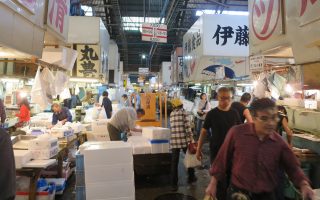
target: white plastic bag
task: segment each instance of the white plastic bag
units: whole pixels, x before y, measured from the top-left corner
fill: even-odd
[[[193,168],[201,165],[201,161],[200,161],[196,158],[196,154],[192,154],[188,151],[190,150],[187,150],[184,160],[184,164],[186,168]]]

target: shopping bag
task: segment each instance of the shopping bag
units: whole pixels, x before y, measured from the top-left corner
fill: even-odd
[[[192,154],[188,151],[190,150],[187,150],[184,160],[184,164],[186,168],[193,168],[199,166],[201,166],[201,161],[200,161],[196,158],[196,154]]]

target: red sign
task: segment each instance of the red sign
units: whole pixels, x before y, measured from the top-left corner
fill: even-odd
[[[309,0],[301,0],[301,5],[300,16],[303,16],[307,8],[308,2]],[[311,0],[310,1],[312,5],[316,3],[318,1],[316,0]]]
[[[61,34],[63,34],[64,30],[64,18],[67,17],[68,13],[68,11],[67,0],[52,0],[52,3],[49,12],[49,18],[50,24],[54,25],[58,29]],[[55,21],[53,21],[54,19],[53,19],[55,15]]]
[[[277,26],[279,20],[280,12],[280,0],[255,0],[253,4],[252,11],[252,27],[254,34],[258,39],[262,40],[266,40],[270,37],[271,37],[275,30]]]

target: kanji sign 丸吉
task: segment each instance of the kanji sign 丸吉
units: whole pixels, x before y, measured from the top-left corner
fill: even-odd
[[[142,40],[145,41],[158,42],[162,43],[166,43],[167,41],[167,25],[162,24],[158,24],[144,23],[142,26]]]
[[[65,40],[67,39],[68,25],[68,19],[70,7],[70,1],[68,0],[52,0],[48,1],[48,7],[47,24],[53,31]]]
[[[100,72],[100,58],[99,60],[100,52],[100,47],[97,45],[77,45],[78,56],[77,63],[77,76],[80,77],[94,77],[94,78],[98,77],[98,76]]]
[[[279,20],[281,14],[280,12],[281,4],[281,0],[254,0],[252,7],[252,13],[251,18],[252,30],[255,37],[260,40],[266,40],[272,36],[278,26],[279,23],[281,23],[281,20]]]
[[[248,20],[248,16],[241,16],[219,15],[207,15],[203,17],[204,27],[204,44],[203,42],[204,50],[204,55],[225,56],[249,56],[249,35]]]

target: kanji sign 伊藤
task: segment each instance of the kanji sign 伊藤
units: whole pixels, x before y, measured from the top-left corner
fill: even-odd
[[[68,0],[52,0],[48,1],[48,7],[47,24],[55,33],[65,40],[67,39],[68,27],[68,19],[70,7],[70,1]]]
[[[142,26],[142,40],[145,41],[158,42],[162,43],[166,43],[167,41],[167,25],[162,24],[158,24],[144,23]]]
[[[80,77],[97,78],[100,72],[100,47],[97,45],[77,45],[78,56],[77,63],[77,76]]]

